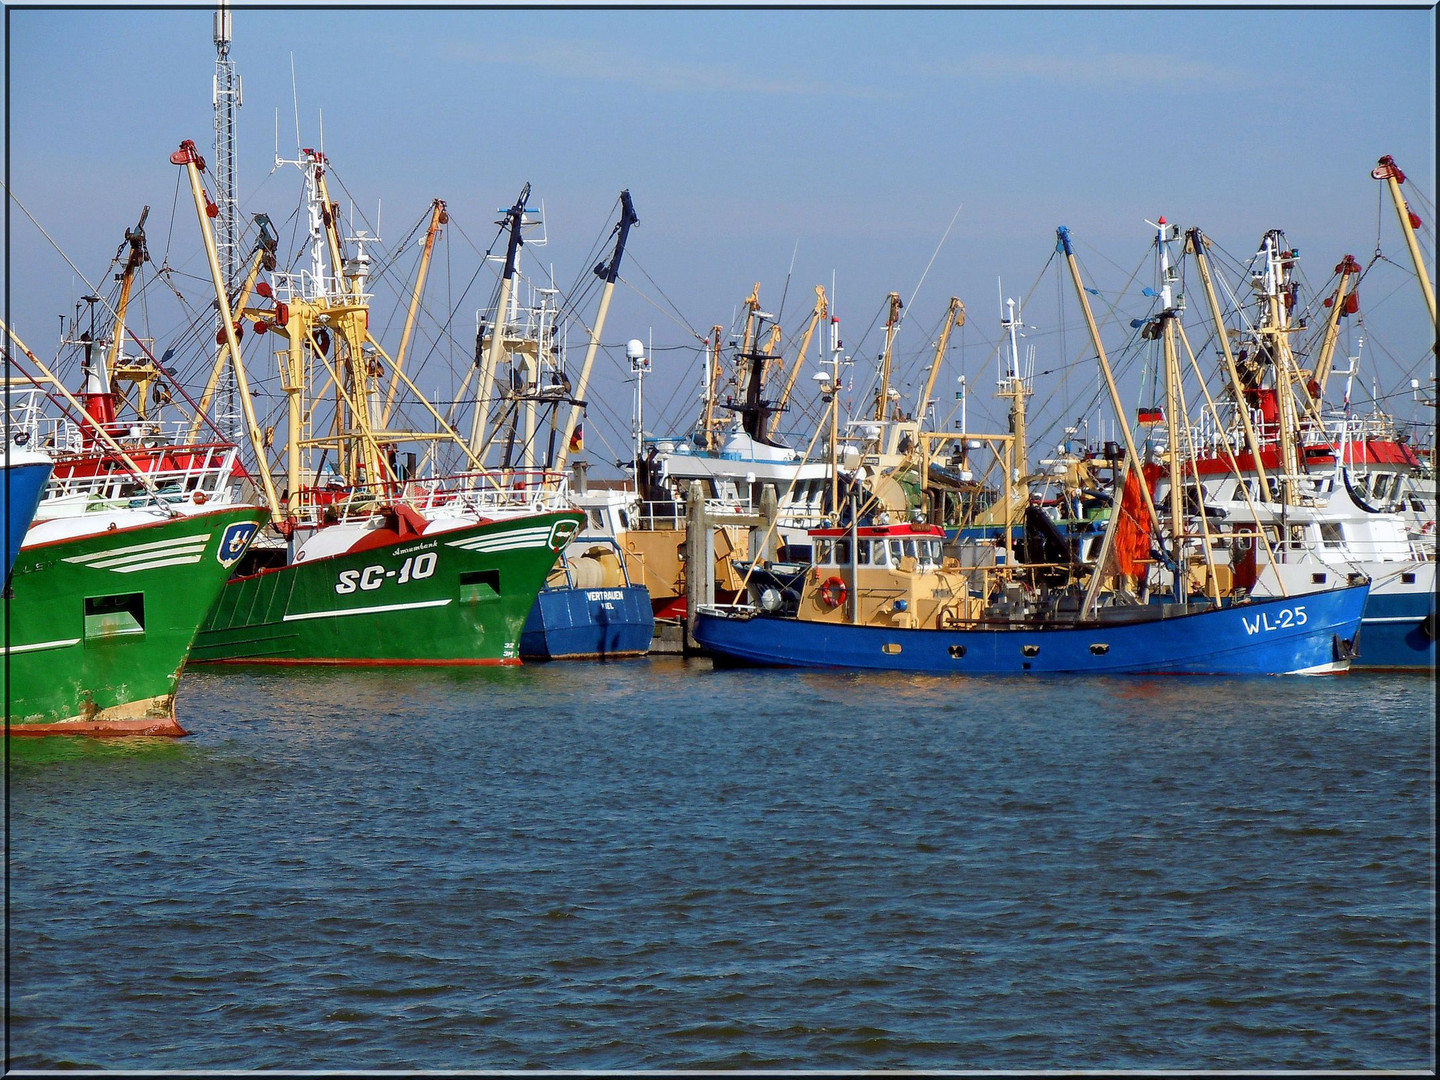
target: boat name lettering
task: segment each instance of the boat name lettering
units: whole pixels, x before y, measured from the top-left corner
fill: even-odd
[[[397,585],[430,577],[434,573],[438,557],[437,552],[425,552],[418,555],[406,558],[398,571],[388,570],[382,565],[371,565],[359,570],[344,570],[339,573],[335,592],[342,595],[355,592],[357,588],[362,591],[373,591],[378,589],[390,578],[396,579]]]
[[[415,553],[426,550],[435,549],[438,545],[438,541],[432,540],[427,542],[401,548],[394,549],[393,554],[397,556]]]
[[[1268,613],[1263,611],[1256,614],[1253,619],[1241,616],[1247,632],[1247,637],[1259,632],[1289,629],[1305,625],[1308,620],[1304,605],[1297,605],[1293,608],[1282,608],[1277,612],[1273,624]]]
[[[624,597],[623,591],[619,590],[594,590],[586,592],[586,599],[589,601],[603,601],[622,600]]]

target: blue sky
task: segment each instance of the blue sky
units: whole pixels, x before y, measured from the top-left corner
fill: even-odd
[[[622,187],[631,189],[641,221],[604,338],[618,344],[591,397],[607,402],[611,441],[623,442],[630,397],[618,369],[626,337],[652,337],[657,348],[647,412],[658,426],[686,427],[700,378],[694,331],[728,323],[755,281],[773,312],[795,261],[781,324],[798,330],[819,283],[832,290],[846,342],[867,365],[881,344],[872,325],[892,289],[908,303],[897,353],[918,364],[952,293],[965,301],[969,320],[946,365],[988,388],[999,329],[998,277],[1009,295],[1025,295],[1047,264],[1058,224],[1070,226],[1097,286],[1118,290],[1146,257],[1149,217],[1200,226],[1227,252],[1247,258],[1268,228],[1283,227],[1318,289],[1344,253],[1369,261],[1378,240],[1387,258],[1365,285],[1369,370],[1384,391],[1433,374],[1427,318],[1391,208],[1368,173],[1380,154],[1392,154],[1427,200],[1434,197],[1434,10],[431,10],[236,11],[232,55],[244,80],[239,191],[243,210],[287,217],[299,197],[295,170],[272,171],[277,110],[282,154],[293,156],[292,56],[304,146],[323,142],[349,197],[395,241],[441,196],[457,224],[427,293],[434,304],[460,292],[479,261],[473,247],[490,243],[495,215],[528,180],[547,211],[549,244],[532,252],[566,286],[581,274]],[[97,280],[145,203],[151,255],[195,268],[195,223],[167,157],[184,137],[211,146],[212,10],[33,10],[8,11],[10,185],[84,273]],[[13,323],[42,356],[54,353],[57,318],[85,288],[13,204],[10,229]],[[1061,336],[1053,268],[1025,310],[1042,371],[1065,364],[1082,349],[1073,306]]]

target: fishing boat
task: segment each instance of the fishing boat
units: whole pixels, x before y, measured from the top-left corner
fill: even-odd
[[[490,474],[448,420],[421,394],[403,369],[431,253],[449,214],[443,200],[433,200],[421,262],[399,347],[393,358],[370,333],[370,235],[344,237],[327,187],[326,155],[306,147],[293,162],[305,179],[306,233],[298,266],[276,269],[276,239],[265,218],[233,303],[220,269],[208,208],[215,205],[203,186],[204,160],[188,139],[170,158],[189,180],[221,319],[220,345],[201,410],[226,369],[235,380],[270,521],[250,558],[240,564],[200,631],[191,658],[195,664],[518,665],[520,630],[559,552],[578,529],[583,516],[567,509],[563,477],[520,470]],[[246,320],[260,339],[277,341],[274,356],[286,394],[285,433],[275,465],[253,404],[238,338]],[[397,426],[402,390],[431,423],[429,432]],[[449,472],[433,467],[440,444],[460,451],[465,468]],[[316,386],[316,371],[329,376]]]
[[[646,655],[652,645],[655,623],[648,590],[631,584],[619,544],[611,537],[588,539],[577,535],[562,552],[522,629],[520,649],[523,660],[616,659]]]
[[[12,735],[185,735],[175,712],[176,687],[200,624],[267,514],[240,496],[246,476],[233,443],[187,439],[186,422],[163,420],[151,404],[169,400],[165,370],[126,327],[126,314],[137,272],[146,259],[142,212],[140,226],[127,231],[116,301],[97,326],[95,311],[102,298],[88,295],[90,329],[76,334],[77,316],[61,343],[79,351],[84,383],[78,396],[5,325],[4,330],[19,352],[12,365],[20,374],[9,386],[9,421],[31,446],[42,446],[55,463],[14,566],[10,589],[5,687]],[[146,355],[131,355],[126,340],[139,342]]]
[[[24,536],[32,521],[54,464],[48,456],[12,442],[8,442],[0,474],[3,478],[4,492],[4,544],[3,563],[6,580],[20,549]]]
[[[479,376],[470,442],[475,454],[504,476],[518,469],[558,476],[571,456],[583,450],[583,428],[580,421],[593,365],[630,229],[639,222],[628,191],[621,192],[612,255],[594,269],[602,284],[599,312],[576,383],[567,376],[564,354],[569,334],[562,299],[553,283],[539,287],[523,272],[522,257],[525,245],[545,242],[544,219],[529,206],[529,184],[498,222],[509,234],[495,304],[477,313],[476,364],[471,373]],[[645,655],[655,631],[649,589],[629,577],[613,533],[598,532],[601,518],[580,504],[575,485],[568,492],[568,504],[587,512],[583,535],[576,535],[561,552],[522,628],[520,650],[523,660],[618,658]],[[649,363],[641,344],[634,340],[626,347],[633,365]]]
[[[1112,489],[1125,495],[1110,516],[1095,565],[1006,562],[969,568],[944,555],[944,530],[928,523],[863,520],[858,496],[853,496],[848,528],[813,529],[814,565],[786,614],[784,592],[754,604],[708,607],[697,612],[693,637],[721,663],[901,671],[938,674],[1321,674],[1345,671],[1356,653],[1360,620],[1371,582],[1361,574],[1275,599],[1261,599],[1224,581],[1189,522],[1178,484],[1170,497],[1167,516],[1156,511],[1128,425],[1121,425],[1126,445]],[[1172,290],[1167,244],[1178,236],[1162,219],[1156,227],[1165,285],[1153,340],[1163,344],[1166,385],[1179,391],[1176,327],[1182,303]],[[1106,386],[1118,415],[1123,409],[1071,250],[1068,229],[1056,234],[1084,310]],[[1150,587],[1152,544],[1168,554],[1169,579],[1164,589]],[[1178,439],[1169,440],[1168,475],[1179,476]]]
[[[1319,345],[1306,366],[1290,344],[1301,320],[1294,273],[1300,257],[1280,230],[1268,230],[1246,271],[1255,308],[1242,314],[1240,329],[1225,327],[1207,258],[1208,239],[1196,228],[1186,232],[1186,252],[1195,259],[1228,376],[1219,406],[1212,405],[1211,424],[1167,433],[1192,451],[1181,467],[1186,499],[1205,506],[1211,540],[1237,582],[1260,596],[1284,595],[1341,576],[1360,573],[1373,581],[1355,669],[1434,670],[1435,661],[1435,547],[1423,524],[1418,529],[1396,500],[1402,479],[1417,473],[1422,465],[1406,442],[1376,427],[1374,418],[1328,417],[1322,407],[1340,318],[1355,309],[1349,279],[1358,268],[1348,255],[1336,269],[1340,281],[1327,301]],[[1170,499],[1170,477],[1157,465],[1146,465],[1146,478],[1157,500]],[[1269,572],[1256,574],[1256,557],[1269,562]]]
[[[883,671],[953,675],[1085,674],[1097,675],[1176,674],[1238,675],[1335,673],[1346,670],[1352,655],[1369,582],[1299,596],[1216,606],[1204,603],[1122,603],[1119,594],[1086,611],[1080,586],[1041,590],[1025,577],[994,568],[967,571],[942,555],[944,532],[938,526],[902,524],[811,531],[818,557],[794,601],[794,613],[765,611],[762,605],[702,607],[694,623],[694,639],[721,664]]]

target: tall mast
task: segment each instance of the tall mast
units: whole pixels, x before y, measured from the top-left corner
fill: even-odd
[[[1026,400],[1031,391],[1024,373],[1018,347],[1022,318],[1013,299],[1006,299],[1007,315],[1002,315],[1002,328],[1008,335],[1010,346],[1010,368],[1001,379],[997,396],[1011,399],[1009,419],[1010,432],[1013,436],[1009,474],[1010,483],[1019,485],[1018,500],[1023,507],[1029,504],[1029,495],[1026,416]],[[1013,508],[1007,505],[1007,526]]]
[[[212,176],[215,186],[215,202],[218,212],[215,219],[216,248],[222,276],[227,292],[233,292],[240,257],[236,186],[235,113],[242,103],[241,83],[229,56],[233,16],[222,0],[213,17],[213,38],[217,55],[212,97],[215,125],[215,152]],[[222,388],[222,412],[218,426],[228,440],[235,441],[239,438],[239,416],[236,410],[234,373],[226,368]],[[217,331],[223,329],[217,318]],[[224,352],[224,344],[217,347]]]
[[[1391,156],[1387,155],[1379,159],[1376,168],[1372,170],[1372,178],[1386,182],[1396,210],[1404,237],[1412,259],[1432,323],[1432,328],[1436,328],[1437,312],[1435,296],[1414,231],[1420,223],[1418,218],[1409,208],[1399,188],[1406,178]]]

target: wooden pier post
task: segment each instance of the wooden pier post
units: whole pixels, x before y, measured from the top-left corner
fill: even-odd
[[[684,642],[682,648],[685,655],[693,655],[699,651],[693,644],[693,629],[696,611],[701,605],[714,603],[714,545],[712,525],[706,512],[702,483],[697,480],[690,483],[686,500],[687,526],[685,544],[686,613]]]

